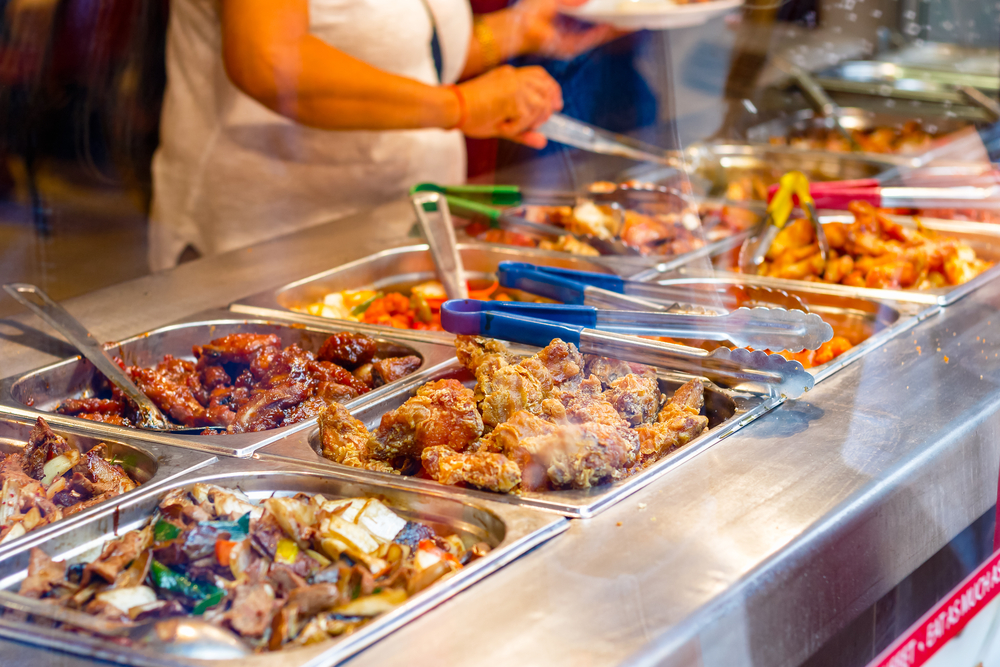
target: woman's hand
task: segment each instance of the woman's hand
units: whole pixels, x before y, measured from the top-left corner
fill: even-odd
[[[546,145],[545,137],[535,130],[553,113],[562,109],[563,101],[560,87],[545,70],[539,67],[514,68],[505,64],[458,86],[466,104],[466,118],[459,128],[466,135],[477,138],[502,137],[539,149]]]
[[[584,27],[580,24],[566,19],[559,14],[560,6],[576,7],[583,4],[588,0],[520,0],[510,11],[513,24],[521,35],[522,43],[521,52],[568,60],[626,33],[611,26],[603,25]]]

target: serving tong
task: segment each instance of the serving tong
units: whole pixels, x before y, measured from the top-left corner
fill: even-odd
[[[35,285],[24,283],[3,284],[3,289],[13,298],[28,308],[62,335],[69,342],[111,382],[116,386],[135,407],[140,418],[137,427],[180,434],[200,434],[207,430],[216,432],[225,431],[225,427],[217,426],[185,427],[171,423],[152,400],[141,391],[115,361],[93,334],[86,329],[82,323]]]
[[[638,256],[640,251],[617,238],[604,238],[591,234],[577,233],[559,226],[533,222],[512,212],[507,208],[518,206],[523,202],[523,192],[516,186],[442,186],[431,183],[421,183],[411,188],[412,197],[421,192],[436,192],[442,194],[451,209],[464,214],[482,216],[488,219],[492,227],[518,231],[555,240],[562,236],[569,236],[589,245],[603,255]],[[559,198],[576,198],[572,193],[556,193]],[[478,200],[483,198],[489,199],[489,203]]]
[[[743,273],[756,273],[779,232],[783,229],[797,203],[814,229],[816,239],[822,259],[826,261],[829,255],[829,244],[817,214],[808,179],[801,171],[789,171],[781,177],[778,188],[771,199],[767,208],[768,214],[762,224],[762,231],[757,235],[746,240],[740,250],[739,265]]]
[[[1000,186],[995,177],[981,179],[982,185],[965,184],[948,187],[883,187],[878,179],[861,179],[815,183],[809,185],[809,193],[817,209],[847,210],[851,201],[865,201],[879,208],[951,208],[1000,210]],[[771,192],[777,192],[777,186],[772,186]]]
[[[751,285],[733,286],[739,295],[726,291],[693,289],[689,286],[650,283],[624,279],[615,275],[536,265],[522,262],[504,261],[498,265],[498,279],[502,286],[528,292],[567,304],[648,311],[711,314],[721,315],[749,304],[781,308],[809,313],[808,309],[800,299],[780,289]]]
[[[524,307],[536,305],[505,302],[484,302],[473,300],[449,300],[441,306],[441,322],[445,330],[457,334],[486,336],[543,348],[556,338],[572,343],[583,353],[604,356],[671,369],[709,379],[717,384],[735,389],[759,394],[797,398],[814,386],[814,378],[798,361],[790,361],[779,355],[739,348],[732,350],[722,347],[710,352],[697,348],[645,339],[588,327],[573,322],[583,320],[586,315],[577,309],[562,310],[558,305],[539,305],[544,311]],[[525,316],[525,312],[543,312],[560,316],[562,320]]]
[[[559,113],[553,113],[537,130],[549,140],[594,153],[622,157],[642,162],[649,162],[663,164],[687,173],[683,152],[666,150],[640,141],[630,137],[612,132],[571,118]]]

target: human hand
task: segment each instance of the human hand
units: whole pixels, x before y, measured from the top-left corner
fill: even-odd
[[[600,45],[628,33],[607,25],[586,26],[560,15],[559,10],[561,6],[575,7],[584,4],[588,0],[520,0],[510,11],[513,22],[523,41],[520,51],[563,60],[569,60]]]
[[[539,67],[515,68],[505,64],[458,86],[466,105],[466,119],[459,128],[467,135],[475,138],[502,137],[539,149],[546,145],[546,138],[535,130],[553,113],[562,109],[563,103],[560,87],[545,70]]]

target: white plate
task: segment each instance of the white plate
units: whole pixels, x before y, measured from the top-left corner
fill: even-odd
[[[582,6],[573,8],[563,7],[560,11],[581,20],[594,23],[607,23],[622,29],[633,30],[647,29],[661,30],[694,26],[703,24],[709,19],[727,12],[744,4],[744,0],[712,0],[708,2],[697,2],[689,4],[675,4],[669,0],[591,0]]]

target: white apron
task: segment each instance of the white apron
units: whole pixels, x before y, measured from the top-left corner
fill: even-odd
[[[228,251],[341,217],[404,195],[407,189],[420,180],[459,184],[465,177],[464,141],[460,132],[432,129],[396,131],[325,131],[305,127],[275,113],[236,89],[226,76],[221,55],[220,9],[217,0],[172,0],[167,48],[167,84],[161,123],[161,141],[152,163],[154,192],[150,226],[150,263],[153,271],[171,267],[189,243],[205,255]],[[310,0],[310,33],[342,51],[383,70],[430,84],[438,83],[431,50],[432,26],[427,6],[433,10],[443,57],[443,83],[455,82],[463,69],[471,33],[471,10],[466,0],[421,0]]]

